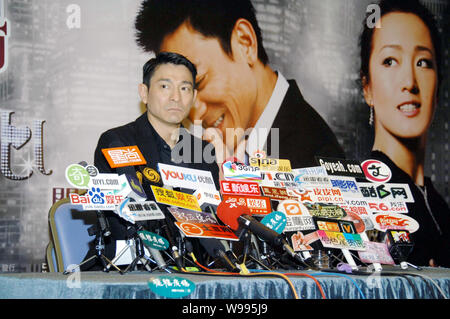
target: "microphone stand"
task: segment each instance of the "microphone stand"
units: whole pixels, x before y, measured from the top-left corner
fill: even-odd
[[[148,271],[152,271],[149,265],[148,266],[148,261],[145,257],[144,245],[142,240],[138,234],[137,235],[137,230],[135,226],[131,226],[127,229],[130,231],[131,238],[129,239],[135,243],[135,249],[133,249],[135,253],[135,257],[134,259],[128,266],[124,271],[124,273],[125,273],[132,270],[136,270],[137,263],[140,261]],[[131,245],[127,246],[131,248]],[[129,241],[126,242],[129,243]]]
[[[179,269],[181,271],[184,267],[183,256],[179,253],[182,251],[181,248],[181,244],[179,241],[179,248],[174,240],[174,239],[172,231],[169,226],[165,218],[164,220],[160,221],[161,225],[160,228],[165,232],[167,240],[168,240],[170,247],[171,254],[174,260],[176,265]]]
[[[122,274],[124,273],[111,261],[104,255],[105,247],[105,236],[109,236],[111,233],[109,229],[109,225],[102,211],[98,210],[97,213],[98,221],[98,225],[93,225],[88,229],[88,233],[90,236],[95,235],[95,239],[94,240],[96,252],[95,254],[81,263],[73,269],[78,269],[83,265],[94,259],[96,259],[100,261],[103,267],[103,272],[108,272],[111,265]],[[65,270],[63,274],[67,275],[71,271]]]
[[[114,258],[111,263],[107,265],[107,269],[115,262],[129,249],[130,249],[135,257],[131,263],[127,267],[123,272],[124,273],[134,270],[135,269],[139,260],[150,273],[152,270],[148,264],[148,261],[152,261],[145,255],[144,246],[142,240],[137,233],[137,228],[133,225],[127,226],[127,236],[126,245]]]

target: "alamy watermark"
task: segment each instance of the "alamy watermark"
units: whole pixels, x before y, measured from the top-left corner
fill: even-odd
[[[67,267],[66,273],[67,271],[69,274],[67,280],[66,278],[66,283],[67,287],[71,289],[76,288],[78,289],[81,288],[81,276],[80,269],[79,265],[73,264],[72,264]]]
[[[366,24],[368,28],[381,28],[381,10],[378,4],[369,4],[366,9],[366,13],[370,13],[371,14],[367,16],[366,20]]]
[[[267,137],[270,135],[270,154],[266,154],[267,157],[274,158],[279,158],[279,128],[250,128],[245,130],[241,128],[226,128],[226,141],[233,141],[234,148],[230,150],[224,141],[223,136],[219,135],[215,136],[219,141],[209,143],[206,147],[203,148],[203,141],[199,138],[190,139],[192,134],[185,130],[180,130],[180,139],[173,149],[171,154],[173,162],[177,164],[182,163],[206,163],[210,164],[216,162],[216,160],[224,160],[227,158],[234,157],[238,158],[245,153],[251,158],[257,150],[259,153],[265,149]],[[202,128],[195,126],[193,136],[198,136],[202,135]],[[226,154],[223,159],[215,157],[218,154]]]
[[[81,7],[77,4],[71,4],[66,7],[66,12],[68,15],[66,21],[66,25],[68,29],[80,29],[81,27]]]

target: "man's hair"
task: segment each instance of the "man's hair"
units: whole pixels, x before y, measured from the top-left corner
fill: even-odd
[[[242,18],[250,22],[256,34],[258,47],[258,58],[265,66],[268,62],[268,57],[263,45],[262,33],[257,21],[255,10],[250,0],[144,0],[141,4],[141,6],[135,21],[136,35],[136,40],[139,46],[146,51],[158,52],[165,37],[175,31],[179,26],[185,22],[191,26],[197,31],[206,37],[212,37],[217,38],[220,43],[222,48],[230,57],[231,53],[231,35],[234,27],[238,19]]]
[[[176,53],[170,52],[161,52],[156,55],[156,57],[151,59],[144,64],[143,69],[143,82],[149,89],[151,79],[156,69],[159,65],[166,64],[183,65],[188,68],[192,75],[194,88],[195,90],[195,81],[197,73],[196,68],[192,62],[182,55]]]
[[[380,18],[389,13],[397,12],[402,13],[410,13],[415,15],[422,20],[427,27],[428,28],[435,52],[436,64],[436,68],[439,84],[442,77],[440,65],[441,65],[441,42],[438,29],[433,15],[428,9],[417,0],[381,0],[378,5],[379,5],[381,14]],[[360,78],[364,84],[370,82],[369,66],[373,45],[373,36],[375,29],[368,26],[366,22],[371,13],[369,12],[363,22],[363,30],[359,38],[361,63],[360,70]]]

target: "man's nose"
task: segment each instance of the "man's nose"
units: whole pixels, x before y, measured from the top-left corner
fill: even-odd
[[[171,100],[176,102],[180,101],[181,97],[181,93],[179,89],[176,88],[172,90],[171,95]]]

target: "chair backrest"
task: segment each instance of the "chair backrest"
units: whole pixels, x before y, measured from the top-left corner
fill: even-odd
[[[49,212],[49,224],[54,250],[56,257],[56,268],[58,272],[64,271],[71,265],[77,265],[82,262],[89,249],[89,244],[95,237],[88,234],[88,228],[97,223],[97,218],[95,212],[91,211],[83,211],[81,205],[74,205],[70,203],[69,198],[65,198],[55,203],[51,208]]]
[[[51,239],[50,241],[46,248],[46,262],[48,266],[48,271],[51,272],[57,272],[57,266],[55,250],[53,245],[53,241]]]

